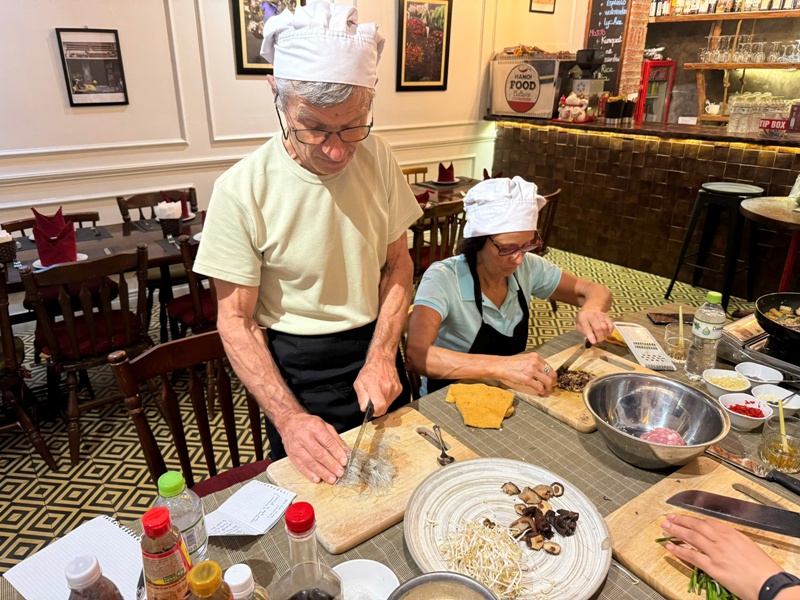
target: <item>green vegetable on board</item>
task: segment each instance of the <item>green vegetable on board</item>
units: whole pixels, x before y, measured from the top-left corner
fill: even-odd
[[[694,567],[689,583],[687,591],[699,595],[705,590],[706,600],[739,600],[738,597],[730,592],[698,567]],[[685,543],[681,540],[674,537],[664,537],[654,540],[658,543],[671,543],[677,545],[681,545]]]

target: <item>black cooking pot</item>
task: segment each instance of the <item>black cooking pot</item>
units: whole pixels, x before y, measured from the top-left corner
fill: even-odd
[[[795,329],[787,327],[768,318],[765,313],[774,308],[778,309],[781,305],[790,306],[796,311],[800,306],[800,293],[787,292],[767,294],[761,297],[756,301],[756,317],[759,324],[763,330],[788,344],[792,344],[794,348],[800,347],[800,329]]]

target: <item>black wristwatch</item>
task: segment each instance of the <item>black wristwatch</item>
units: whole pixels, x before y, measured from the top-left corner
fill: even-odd
[[[800,578],[789,573],[785,572],[781,572],[768,578],[761,588],[758,596],[758,600],[774,600],[778,593],[787,588],[796,586],[800,586]]]

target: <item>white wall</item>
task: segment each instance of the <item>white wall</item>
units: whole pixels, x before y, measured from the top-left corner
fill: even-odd
[[[214,180],[224,170],[275,134],[279,128],[264,76],[236,76],[229,0],[75,0],[41,3],[28,0],[3,0],[0,4],[0,83],[4,92],[0,96],[0,221],[29,216],[31,204],[51,211],[63,203],[70,210],[100,210],[103,221],[119,220],[113,197],[143,191],[196,186],[201,207],[207,205]],[[375,130],[389,141],[401,166],[428,165],[432,170],[439,161],[454,161],[457,174],[477,176],[492,163],[494,126],[484,121],[488,63],[494,50],[521,42],[551,49],[581,48],[587,0],[557,0],[556,15],[529,14],[526,0],[457,0],[454,4],[447,92],[395,92],[397,0],[376,0],[359,3],[361,21],[376,21],[387,40],[380,67],[375,112]],[[55,34],[56,26],[118,29],[130,102],[128,106],[70,107]]]

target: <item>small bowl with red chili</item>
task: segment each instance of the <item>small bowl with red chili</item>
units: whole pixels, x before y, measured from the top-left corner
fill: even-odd
[[[732,428],[739,431],[750,431],[755,429],[764,423],[773,413],[772,408],[765,402],[749,394],[743,393],[732,393],[720,396],[719,401],[729,416]]]

